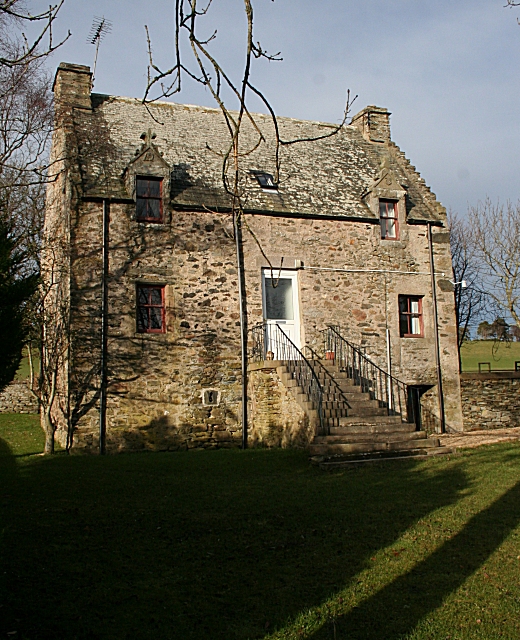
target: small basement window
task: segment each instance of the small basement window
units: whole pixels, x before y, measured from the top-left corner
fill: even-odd
[[[398,213],[397,202],[392,200],[379,200],[379,207],[381,230],[381,239],[397,240],[399,236]]]
[[[163,179],[159,177],[145,176],[140,177],[136,177],[136,220],[141,221],[159,223],[163,223],[162,183]]]
[[[220,403],[220,392],[216,389],[204,389],[202,392],[203,405],[208,406],[218,406]]]
[[[423,329],[422,296],[399,295],[399,315],[400,337],[424,337]]]
[[[165,322],[165,286],[137,284],[137,331],[140,333],[165,333],[166,329]]]
[[[271,174],[263,172],[252,172],[254,176],[263,190],[272,191],[277,191],[279,186],[275,183],[274,178]]]

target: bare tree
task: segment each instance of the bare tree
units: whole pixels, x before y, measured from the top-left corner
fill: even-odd
[[[56,286],[36,288],[41,272],[41,249],[46,187],[57,176],[49,162],[49,151],[53,122],[51,79],[44,67],[45,58],[66,40],[68,36],[56,44],[53,38],[53,25],[64,0],[41,13],[32,14],[22,0],[0,0],[0,224],[4,247],[8,252],[2,264],[7,267],[2,274],[2,294],[0,298],[0,317],[9,316],[8,320],[0,324],[0,340],[2,344],[1,365],[12,376],[20,362],[23,342],[28,343],[31,375],[29,383],[31,390],[38,398],[42,407],[42,423],[46,431],[46,452],[53,452],[54,431],[50,417],[56,396],[60,360],[63,356],[68,335],[60,314],[45,319],[44,300],[51,295],[57,296]],[[28,40],[23,31],[23,26],[29,23],[41,24],[41,30],[34,39]],[[40,371],[35,373],[32,356],[35,350],[40,352]],[[48,259],[46,269],[53,269]]]
[[[266,133],[248,106],[252,96],[260,100],[271,117],[271,132],[275,142],[272,154],[272,173],[276,185],[280,178],[280,148],[300,142],[310,142],[333,136],[339,132],[346,123],[353,103],[357,96],[351,100],[349,90],[341,122],[326,134],[310,138],[284,140],[281,136],[275,111],[264,94],[252,80],[252,64],[255,59],[263,59],[269,61],[281,61],[280,52],[270,55],[254,37],[253,24],[253,4],[251,0],[243,0],[244,13],[247,23],[243,75],[238,81],[234,81],[212,53],[209,45],[218,37],[215,29],[209,37],[199,37],[199,21],[207,17],[213,0],[175,0],[175,30],[174,34],[175,52],[173,65],[166,69],[161,69],[154,60],[150,35],[146,26],[149,53],[148,81],[143,100],[146,105],[158,99],[171,97],[181,92],[185,77],[202,85],[209,91],[222,113],[229,135],[228,148],[212,150],[222,157],[222,181],[226,192],[230,197],[233,216],[242,219],[244,211],[243,206],[244,187],[247,181],[246,171],[242,169],[243,159],[266,143]],[[191,57],[187,63],[182,54],[183,36],[188,44]],[[250,136],[244,137],[245,130],[254,131],[253,142]],[[246,224],[254,239],[258,243],[256,236]],[[265,258],[271,263],[260,246]],[[235,109],[229,106],[230,101]]]
[[[39,255],[44,207],[45,185],[48,178],[47,168],[48,150],[52,125],[52,115],[50,81],[43,69],[41,59],[34,59],[23,64],[10,66],[0,64],[0,227],[4,252],[1,266],[2,294],[0,298],[0,317],[4,320],[0,323],[1,363],[4,384],[14,377],[22,356],[22,346],[32,320],[30,316],[31,301],[39,276]],[[0,36],[5,28],[5,23],[0,23]]]
[[[63,44],[71,36],[70,32],[63,38],[56,43],[53,37],[53,27],[59,12],[65,0],[60,0],[56,5],[50,5],[46,11],[33,14],[27,8],[24,0],[0,0],[0,66],[15,67],[26,67],[35,61],[43,59]],[[13,33],[20,30],[24,24],[35,23],[41,25],[39,32],[34,38],[30,39],[22,32],[13,37]]]
[[[485,311],[487,300],[485,293],[481,287],[481,265],[477,255],[473,231],[467,220],[451,210],[448,214],[448,222],[450,229],[450,245],[452,257],[453,278],[456,284],[454,288],[456,318],[458,333],[458,343],[459,351],[462,344],[468,337],[471,324]],[[466,286],[461,286],[463,280]]]
[[[507,318],[511,318],[520,328],[520,201],[513,205],[510,201],[504,205],[499,203],[493,204],[489,199],[470,209],[469,216],[469,223],[472,229],[477,259],[481,262],[482,266],[480,272],[482,280],[482,288],[494,305]]]
[[[282,147],[301,142],[311,142],[336,135],[345,126],[353,101],[348,90],[345,109],[340,123],[326,134],[314,137],[286,140],[282,138],[274,109],[264,94],[254,83],[252,77],[252,64],[255,59],[281,61],[280,53],[269,54],[253,36],[253,0],[243,0],[243,9],[247,24],[243,73],[239,81],[234,81],[212,53],[210,44],[217,38],[217,31],[210,32],[209,37],[199,37],[199,22],[207,16],[214,0],[175,0],[174,60],[173,65],[166,69],[161,69],[154,60],[150,35],[146,26],[149,54],[148,81],[143,100],[145,104],[180,93],[185,76],[202,85],[209,91],[222,113],[229,136],[227,148],[211,150],[222,158],[221,176],[224,189],[229,197],[236,246],[240,311],[241,340],[242,402],[242,447],[247,447],[247,304],[243,263],[242,228],[247,229],[272,270],[272,262],[245,217],[244,204],[247,176],[243,160],[263,145],[267,145],[267,131],[263,130],[249,106],[251,97],[258,99],[270,115],[271,130],[268,137],[274,138],[272,157],[273,187],[280,181],[280,151]],[[188,63],[182,56],[184,37],[192,56]],[[231,96],[232,109],[226,96]]]

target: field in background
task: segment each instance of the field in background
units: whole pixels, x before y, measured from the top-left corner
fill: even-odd
[[[478,372],[478,362],[489,362],[491,371],[498,370],[515,370],[515,361],[520,361],[520,342],[497,342],[493,340],[483,340],[481,341],[469,341],[464,343],[461,349],[462,369],[463,372]]]

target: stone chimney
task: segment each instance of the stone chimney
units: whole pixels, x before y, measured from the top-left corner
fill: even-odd
[[[58,111],[66,110],[73,108],[91,109],[91,86],[92,74],[89,66],[66,63],[60,63],[57,70],[53,86],[53,91],[55,95],[55,103]]]
[[[366,107],[352,119],[352,125],[359,129],[365,139],[370,142],[383,143],[388,143],[391,141],[390,130],[390,125],[389,118],[391,114],[387,109],[371,105]]]

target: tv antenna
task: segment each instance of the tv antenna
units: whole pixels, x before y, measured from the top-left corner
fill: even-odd
[[[92,78],[92,88],[94,84],[99,47],[106,34],[110,32],[113,24],[104,17],[99,17],[95,16],[87,39],[87,44],[91,44],[96,46]]]

